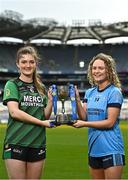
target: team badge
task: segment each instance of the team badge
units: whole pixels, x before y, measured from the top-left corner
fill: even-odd
[[[6,96],[10,96],[10,89],[6,89]]]
[[[28,86],[28,88],[30,91],[30,92],[34,93],[34,86]]]

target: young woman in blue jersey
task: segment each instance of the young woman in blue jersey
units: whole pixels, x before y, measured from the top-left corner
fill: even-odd
[[[45,127],[51,128],[51,122],[52,121],[48,120],[51,114],[52,110],[52,97],[50,89],[47,94],[45,88],[45,87],[42,83],[37,72],[37,67],[39,58],[35,48],[30,46],[26,46],[19,49],[17,53],[16,65],[17,65],[20,74],[18,78],[10,80],[5,84],[3,103],[8,106],[9,116],[8,123],[4,143],[3,158],[5,161],[6,166],[9,178],[10,179],[40,179],[44,164],[46,155],[46,138]]]
[[[119,116],[121,107],[123,100],[121,89],[121,85],[116,71],[115,62],[111,56],[101,53],[97,55],[90,61],[88,69],[88,77],[89,81],[93,88],[88,89],[85,93],[84,102],[83,100],[83,105],[81,105],[79,93],[76,87],[76,95],[78,112],[80,120],[77,121],[73,126],[77,128],[84,127],[89,127],[88,132],[88,158],[90,169],[90,173],[93,179],[121,179],[124,163],[125,165],[124,154],[124,146],[122,137],[119,126]]]

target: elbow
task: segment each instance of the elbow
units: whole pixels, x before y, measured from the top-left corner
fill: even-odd
[[[13,119],[17,119],[18,118],[18,114],[16,110],[12,110],[11,112],[10,110],[10,114]]]
[[[109,122],[107,126],[108,130],[109,129],[113,128],[114,124],[114,122]]]

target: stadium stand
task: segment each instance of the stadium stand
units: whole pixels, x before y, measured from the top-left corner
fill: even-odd
[[[98,53],[103,52],[113,56],[115,59],[117,64],[117,68],[118,72],[127,72],[128,70],[128,60],[127,62],[128,57],[127,53],[128,51],[128,47],[127,43],[122,43],[124,44],[106,44],[100,45],[102,44],[92,45],[86,45],[82,46],[80,45],[76,46],[72,45],[50,45],[50,44],[38,46],[35,43],[34,46],[38,49],[40,56],[40,66],[39,64],[40,69],[39,69],[42,73],[46,74],[50,74],[51,71],[53,71],[53,75],[56,71],[56,74],[75,74],[76,71],[81,72],[86,72],[89,60]],[[17,72],[17,69],[15,63],[17,49],[22,45],[15,44],[1,43],[0,46],[0,61],[1,65],[0,69],[2,72],[2,69],[8,72]],[[79,65],[80,61],[85,61],[85,65],[82,69]]]
[[[44,45],[43,44],[39,46],[35,44],[34,45],[38,50],[41,56],[40,57],[39,71],[43,78],[47,84],[48,85],[52,84],[54,82],[59,83],[57,84],[72,82],[79,85],[79,87],[85,89],[88,85],[88,83],[86,77],[88,63],[92,57],[96,55],[98,53],[103,52],[111,55],[115,58],[117,65],[117,70],[120,76],[122,83],[125,85],[127,77],[126,75],[128,71],[128,58],[127,54],[128,50],[128,47],[126,43],[122,43],[124,44],[104,44],[86,45],[82,46],[80,45],[76,46],[72,45],[55,45],[54,43],[54,46],[50,44]],[[10,44],[6,43],[2,44],[1,42],[0,47],[0,60],[1,64],[0,71],[2,78],[0,78],[3,81],[9,78],[10,77],[14,77],[18,74],[17,68],[15,64],[16,52],[19,47],[23,45],[19,44]],[[82,60],[84,62],[84,66],[80,68],[79,64]]]

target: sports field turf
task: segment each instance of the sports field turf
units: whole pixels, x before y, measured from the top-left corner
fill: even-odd
[[[66,126],[63,126],[52,129],[47,129],[47,157],[46,161],[44,174],[41,179],[91,179],[89,175],[88,165],[87,160],[87,128],[84,128],[76,129],[72,127]],[[121,127],[124,139],[125,147],[126,161],[126,165],[124,169],[123,175],[123,179],[128,179],[128,121],[121,123]],[[5,130],[6,126],[4,125],[0,125],[0,179],[7,179],[7,176],[3,160],[1,158],[2,147]]]

